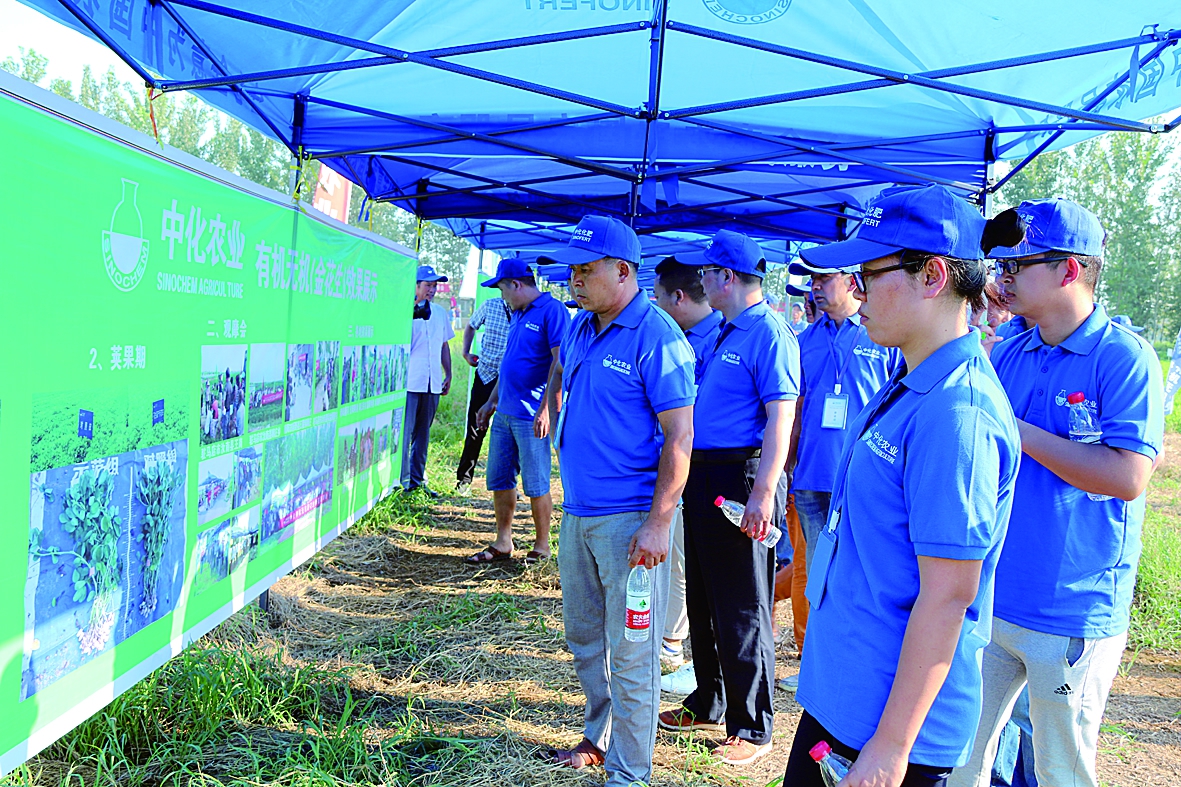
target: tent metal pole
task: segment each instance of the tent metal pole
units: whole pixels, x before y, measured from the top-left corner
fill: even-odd
[[[225,69],[213,56],[209,48],[204,41],[179,14],[164,0],[154,0],[189,37],[200,50],[208,61],[214,65],[222,74],[226,73]],[[277,126],[263,110],[245,88],[238,86],[232,86],[232,91],[238,94],[270,129],[277,140],[294,153],[295,149],[286,135],[281,132]]]
[[[169,0],[184,6],[310,37],[398,58],[404,61],[514,88],[569,102],[593,107],[625,116],[640,117],[642,110],[600,101],[593,98],[528,81],[505,76],[389,47],[385,47],[335,34],[324,33],[305,26],[291,24],[267,17],[221,6],[199,0]],[[647,22],[626,26],[630,30],[641,30],[647,28]],[[537,43],[549,42],[545,37],[535,37]]]
[[[318,104],[418,127],[447,132],[455,136],[457,140],[477,141],[547,157],[570,166],[621,179],[631,180],[636,176],[630,171],[579,158],[556,153],[532,146],[491,137],[482,133],[458,130],[446,125],[421,119],[408,117],[375,110],[352,107],[327,99],[320,98],[315,100]],[[327,153],[322,155],[332,157],[384,152],[377,149]]]
[[[1060,138],[1065,131],[1059,130],[1049,136],[1018,164],[996,183],[989,187],[989,191],[997,191],[1053,143]],[[1131,75],[1131,67],[1127,71],[1087,104],[1088,108],[1097,106],[1129,79]],[[1155,47],[1148,54],[1140,59],[1137,64],[1137,70],[1157,57],[1167,48],[1176,44],[1176,38],[1170,38]],[[1020,142],[1020,139],[1001,148],[997,153],[1002,154]],[[1160,127],[1149,125],[1149,130],[1155,132],[1161,131]],[[1068,130],[1072,127],[1067,123]],[[1165,131],[1172,130],[1165,127]]]
[[[992,219],[996,215],[995,195],[991,188],[996,179],[994,174],[996,157],[995,152],[995,133],[991,131],[985,137],[983,156],[985,164],[985,187],[979,195],[981,211],[985,219]]]
[[[127,51],[110,37],[105,31],[84,13],[73,0],[60,0],[61,4],[84,26],[97,38],[110,49],[129,67],[137,73],[144,81],[146,85],[159,89],[160,83],[133,59]]]
[[[1150,130],[1146,124],[1035,101],[1006,96],[997,93],[938,81],[944,78],[1024,65],[1050,60],[1066,58],[1165,40],[1164,46],[1173,45],[1181,36],[1181,30],[1150,34],[1107,44],[1094,45],[964,67],[911,74],[832,57],[736,35],[680,23],[670,23],[670,28],[702,37],[883,78],[893,84],[910,84],[935,90],[1067,117],[1090,121],[1128,130]],[[709,113],[743,108],[759,98],[741,102],[727,102],[713,106]],[[687,110],[673,110],[666,117],[680,117],[677,113]],[[864,85],[856,89],[873,89]],[[698,107],[695,113],[704,114]],[[884,83],[872,87],[885,87]]]
[[[970,185],[918,172],[905,167],[888,164],[834,149],[830,146],[796,142],[792,140],[756,132],[716,121],[699,118],[683,119],[690,123],[794,148],[806,152],[810,152],[856,163],[869,167],[905,176],[923,182],[933,182],[953,188],[974,193],[978,189]]]
[[[685,179],[685,181],[705,188],[713,189],[742,196],[745,199],[721,204],[738,204],[751,201],[764,201],[801,211],[814,212],[819,214],[839,217],[843,215],[837,211],[817,205],[810,205],[770,195],[760,195],[743,189],[700,181],[699,179]],[[669,213],[690,211],[711,207],[707,205],[693,205],[679,211],[672,209],[665,211]]]
[[[431,199],[435,198],[476,194],[495,189],[509,187],[507,184],[483,185],[464,188],[445,188],[423,195],[423,199]],[[556,176],[523,180],[515,183],[527,186],[584,179],[599,176],[594,173],[583,172],[571,175]],[[334,160],[319,156],[319,160],[328,161]]]

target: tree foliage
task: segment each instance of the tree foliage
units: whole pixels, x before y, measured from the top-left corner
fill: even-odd
[[[151,117],[154,113],[159,140],[250,181],[285,193],[292,190],[291,174],[292,156],[283,146],[188,93],[155,95],[150,101],[146,90],[121,81],[112,67],[99,78],[86,65],[77,88],[69,79],[51,79],[48,88],[61,96],[143,133],[154,135]],[[353,184],[349,224],[372,229],[374,233],[419,251],[422,262],[434,266],[457,284],[462,280],[470,244],[439,225],[423,222],[421,243],[418,242],[418,218],[389,204],[373,204],[372,222],[359,220],[359,212],[364,196],[363,190]],[[0,67],[39,86],[48,76],[48,59],[34,50],[21,48],[19,60],[11,57],[0,62]],[[302,168],[303,186],[300,193],[310,202],[320,165],[311,161]]]
[[[1096,297],[1112,314],[1127,314],[1135,324],[1146,326],[1145,336],[1151,340],[1171,339],[1181,325],[1181,231],[1177,226],[1181,213],[1181,176],[1176,163],[1177,142],[1171,137],[1151,134],[1115,133],[1094,138],[1062,151],[1044,154],[1016,175],[1000,192],[1001,203],[1014,206],[1024,200],[1058,196],[1074,200],[1098,214],[1108,234],[1103,271]]]

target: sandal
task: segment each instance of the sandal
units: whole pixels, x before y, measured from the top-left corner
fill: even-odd
[[[575,748],[568,750],[553,749],[549,750],[549,757],[552,762],[558,765],[571,768],[575,770],[579,770],[585,767],[602,765],[605,760],[604,754],[599,751],[588,739],[584,738]]]
[[[528,566],[537,564],[537,563],[549,560],[552,555],[536,550],[532,550],[524,557],[524,564]]]
[[[482,550],[464,559],[464,563],[470,565],[482,565],[495,562],[511,560],[511,550],[505,551],[498,550],[494,545],[489,545]]]

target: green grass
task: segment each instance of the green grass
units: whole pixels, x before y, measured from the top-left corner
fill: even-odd
[[[1129,641],[1132,648],[1181,650],[1181,519],[1150,506],[1146,516],[1143,533],[1143,549],[1137,579]]]

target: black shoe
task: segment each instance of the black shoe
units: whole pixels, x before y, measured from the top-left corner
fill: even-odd
[[[440,497],[440,493],[437,492],[424,485],[416,488],[422,489],[431,499],[437,499]]]

